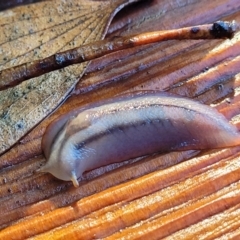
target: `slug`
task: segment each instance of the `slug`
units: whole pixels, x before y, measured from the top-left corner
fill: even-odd
[[[98,168],[105,165],[159,152],[164,152],[194,149],[208,149],[235,146],[240,144],[240,135],[235,127],[229,123],[225,117],[215,110],[210,107],[192,100],[167,94],[156,92],[142,92],[129,95],[123,96],[87,107],[76,109],[60,117],[51,123],[46,130],[42,140],[42,147],[48,163],[39,170],[42,172],[48,172],[60,179],[67,181],[72,181],[76,188],[79,184],[77,179],[86,171]]]

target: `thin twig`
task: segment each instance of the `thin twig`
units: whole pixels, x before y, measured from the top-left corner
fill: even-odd
[[[229,22],[219,21],[212,24],[201,25],[171,30],[150,32],[140,34],[132,36],[122,37],[117,37],[112,40],[105,40],[99,41],[85,45],[59,53],[57,53],[41,60],[25,63],[21,65],[3,70],[0,73],[0,91],[19,84],[24,81],[67,66],[80,63],[101,57],[107,54],[120,50],[151,43],[176,39],[176,40],[191,39],[214,39],[231,38],[236,30],[236,26],[235,21]]]

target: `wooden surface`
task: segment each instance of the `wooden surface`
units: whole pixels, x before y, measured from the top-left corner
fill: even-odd
[[[73,188],[72,183],[60,181],[48,174],[34,173],[45,162],[40,145],[43,132],[51,120],[72,108],[114,96],[123,92],[145,89],[157,89],[171,92],[195,99],[215,107],[233,123],[239,126],[240,100],[239,90],[240,82],[240,36],[238,32],[232,40],[193,41],[171,41],[118,52],[93,61],[88,67],[84,76],[64,104],[37,126],[16,145],[0,157],[0,201],[1,225],[0,239],[24,239],[30,237],[34,239],[139,239],[240,239],[240,147],[219,150],[175,152],[151,156],[101,168],[85,174],[79,188]],[[240,21],[240,2],[236,0],[204,1],[178,1],[152,0],[135,4],[122,10],[114,19],[108,30],[108,38],[153,30],[167,29],[213,22],[220,19]]]

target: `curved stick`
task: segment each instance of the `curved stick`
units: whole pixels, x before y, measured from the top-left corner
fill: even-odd
[[[107,54],[124,49],[156,42],[177,39],[175,40],[192,39],[212,39],[231,38],[236,30],[236,25],[235,21],[229,22],[219,21],[212,24],[201,25],[171,30],[149,32],[135,35],[134,36],[118,37],[114,38],[114,40],[105,40],[99,41],[52,55],[44,59],[26,63],[0,71],[0,91],[19,84],[24,81],[32,78],[37,77],[49,72],[63,68],[70,65],[80,63],[101,57]]]

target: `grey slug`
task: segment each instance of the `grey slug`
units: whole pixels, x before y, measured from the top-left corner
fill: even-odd
[[[157,92],[141,92],[116,98],[112,100],[96,104],[89,107],[76,109],[58,118],[49,125],[42,139],[42,147],[48,163],[39,170],[43,172],[48,172],[60,179],[67,181],[72,181],[75,187],[78,186],[78,178],[86,171],[98,168],[105,165],[159,152],[166,152],[179,150],[200,149],[208,149],[235,146],[240,144],[240,135],[235,127],[228,122],[223,115],[210,107],[192,100]]]

